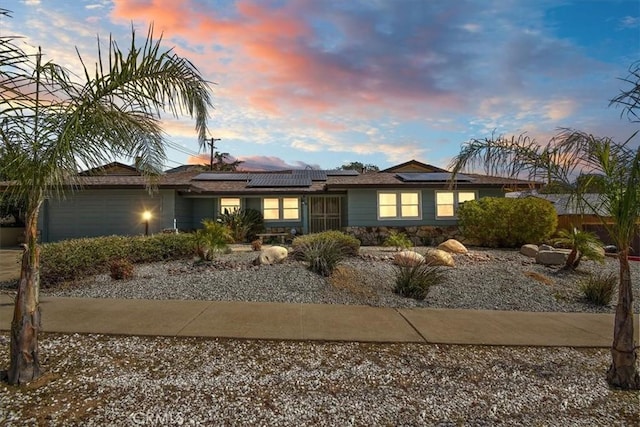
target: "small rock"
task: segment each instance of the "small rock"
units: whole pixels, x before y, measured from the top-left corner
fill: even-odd
[[[393,260],[394,264],[402,266],[413,266],[425,261],[425,258],[420,254],[414,251],[402,251],[395,254],[395,255]]]
[[[426,262],[432,265],[447,266],[452,267],[456,266],[454,260],[450,253],[439,249],[429,249],[424,256]]]
[[[535,258],[540,250],[538,246],[534,244],[524,244],[520,249],[520,253],[528,257]]]
[[[466,254],[468,251],[464,245],[458,241],[454,239],[450,239],[438,245],[438,249],[451,253],[458,254]]]

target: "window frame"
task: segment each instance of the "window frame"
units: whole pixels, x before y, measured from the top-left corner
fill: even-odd
[[[379,190],[376,194],[376,199],[377,221],[386,221],[390,220],[397,221],[401,221],[422,220],[422,190]],[[402,216],[402,210],[403,206],[417,206],[417,216]],[[410,204],[402,205],[402,194],[409,194],[418,196],[416,204]],[[380,196],[384,194],[387,195],[393,194],[395,198],[395,205],[386,204],[381,206],[380,199]],[[381,216],[381,208],[382,206],[387,207],[394,206],[395,210],[395,216]]]
[[[219,200],[219,215],[223,215],[225,209],[229,209],[229,213],[233,213],[233,210],[228,207],[232,205],[223,205],[222,201],[226,199],[227,200],[236,200],[238,201],[237,208],[238,210],[242,208],[242,199],[239,197],[220,197]],[[235,204],[234,207],[235,209]]]
[[[469,193],[474,194],[474,200],[478,200],[478,190],[436,190],[434,195],[435,215],[436,220],[457,220],[457,213],[460,205],[459,198],[459,193]],[[449,216],[442,216],[438,215],[438,207],[440,206],[438,203],[438,194],[442,194],[444,193],[453,194],[453,215]]]
[[[301,200],[299,196],[277,196],[273,197],[262,197],[261,202],[261,209],[264,222],[299,222],[301,219]],[[265,214],[265,200],[273,200],[277,201],[277,207],[273,207],[267,208],[271,211],[275,211],[277,208],[278,218],[267,218]],[[296,207],[285,207],[285,200],[296,200]],[[285,212],[295,211],[297,214],[296,218],[285,218]]]

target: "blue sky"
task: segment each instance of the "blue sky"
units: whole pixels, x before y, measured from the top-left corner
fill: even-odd
[[[86,59],[95,59],[97,34],[106,40],[110,34],[125,47],[132,25],[144,34],[151,21],[164,35],[165,44],[192,61],[208,80],[215,82],[210,129],[220,151],[228,152],[253,168],[315,167],[332,168],[354,161],[386,167],[413,159],[445,168],[465,140],[499,134],[511,135],[525,132],[543,144],[563,126],[625,141],[639,126],[620,117],[621,109],[608,106],[609,100],[628,87],[621,80],[633,62],[640,60],[640,0],[435,0],[326,1],[322,0],[50,0],[4,0],[2,7],[13,11],[13,19],[2,19],[2,34],[21,34],[29,45],[41,46],[47,57],[74,70],[78,65],[74,45]],[[169,147],[167,168],[195,161],[199,149],[192,121],[165,119]]]

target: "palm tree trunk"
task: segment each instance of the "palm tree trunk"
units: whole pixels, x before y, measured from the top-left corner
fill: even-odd
[[[41,370],[39,358],[38,337],[41,323],[39,304],[39,248],[37,244],[37,227],[38,209],[28,217],[25,229],[26,239],[21,265],[21,272],[14,309],[14,314],[11,327],[10,358],[10,366],[8,372],[8,380],[10,384],[23,384],[38,378],[41,374]]]
[[[636,368],[637,354],[635,349],[634,336],[633,303],[632,292],[632,287],[628,257],[628,249],[620,251],[619,255],[620,269],[620,280],[618,294],[618,303],[616,308],[614,330],[614,337],[611,350],[612,358],[612,363],[607,374],[607,380],[610,386],[618,388],[636,390],[640,389],[640,377]]]

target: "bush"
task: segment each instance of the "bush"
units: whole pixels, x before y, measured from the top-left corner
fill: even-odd
[[[409,238],[404,233],[400,233],[395,231],[391,231],[389,235],[382,244],[385,246],[392,246],[396,248],[396,250],[404,249],[409,248],[413,246],[413,244]]]
[[[360,248],[360,241],[356,238],[339,231],[333,230],[310,234],[294,238],[292,245],[294,256],[298,260],[299,249],[306,247],[317,242],[334,242],[343,252],[345,256],[357,256]]]
[[[424,300],[432,286],[442,283],[445,277],[442,271],[439,267],[430,265],[429,263],[422,262],[411,266],[396,266],[395,288],[394,292],[404,297],[412,298],[418,300]]]
[[[254,240],[257,234],[262,232],[264,229],[264,223],[262,214],[260,211],[253,209],[236,209],[230,212],[225,208],[225,212],[218,217],[218,221],[230,229],[233,241],[237,243],[242,243]]]
[[[617,284],[617,278],[615,274],[610,273],[608,274],[599,274],[591,275],[580,284],[580,289],[588,302],[595,305],[605,306],[610,304]]]
[[[150,236],[111,236],[91,238],[74,239],[52,243],[46,243],[41,246],[41,267],[40,274],[42,285],[48,285],[106,272],[111,262],[120,259],[125,259],[132,263],[151,262],[187,257],[193,253],[193,237],[188,234],[158,234]]]
[[[480,245],[490,247],[517,247],[529,243],[541,243],[547,240],[557,227],[557,214],[551,203],[545,200],[533,197],[523,198],[494,198],[486,197],[478,200],[468,201],[461,205],[458,211],[458,217],[460,229],[466,238],[477,240]]]
[[[230,229],[226,226],[210,219],[202,220],[203,228],[197,230],[193,235],[193,240],[197,256],[204,260],[211,260],[215,253],[226,252],[228,249],[228,244],[234,241],[233,240]]]
[[[309,269],[318,274],[326,277],[330,276],[337,266],[345,257],[345,249],[335,241],[329,240],[316,240],[310,242],[304,243],[296,249],[303,260],[309,263]]]
[[[120,259],[112,261],[109,265],[110,273],[110,277],[115,280],[119,280],[132,279],[134,271],[134,267],[132,263],[126,259]]]

